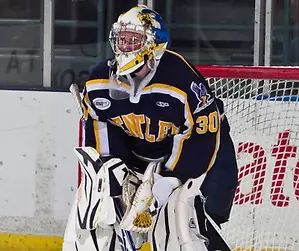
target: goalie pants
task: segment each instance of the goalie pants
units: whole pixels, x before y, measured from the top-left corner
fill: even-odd
[[[234,146],[229,134],[222,137],[221,139],[221,143],[214,165],[208,173],[201,187],[201,191],[206,198],[206,210],[207,212],[219,226],[223,223],[229,220],[230,213],[238,181],[238,171]],[[226,250],[222,245],[218,235],[213,228],[208,226],[205,235],[209,238],[211,243],[208,250]],[[200,200],[198,197],[195,201],[195,205],[199,219],[203,216],[201,211],[202,205]],[[202,232],[205,226],[201,226]]]

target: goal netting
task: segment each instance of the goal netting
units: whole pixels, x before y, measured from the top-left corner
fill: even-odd
[[[230,221],[223,226],[224,235],[235,251],[299,251],[299,130],[299,68],[267,67],[232,67],[210,66],[198,66],[197,68],[208,81],[215,94],[224,101],[227,116],[231,126],[231,134],[235,144],[239,169],[239,182],[234,201]]]

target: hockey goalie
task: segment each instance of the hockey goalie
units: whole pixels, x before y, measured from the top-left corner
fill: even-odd
[[[168,37],[162,18],[158,13],[144,5],[137,5],[125,13],[121,14],[112,26],[109,37],[114,57],[98,63],[93,69],[83,91],[82,106],[84,125],[84,147],[74,149],[82,168],[82,179],[65,231],[63,251],[147,250],[158,251],[162,250],[177,251],[202,251],[231,250],[221,235],[221,224],[228,221],[237,183],[237,167],[234,147],[229,132],[229,124],[225,115],[222,101],[216,98],[202,75],[180,54],[167,49]]]

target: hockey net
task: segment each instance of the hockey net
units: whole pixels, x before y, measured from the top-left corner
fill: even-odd
[[[224,235],[234,251],[299,251],[299,97],[298,93],[299,87],[299,68],[267,67],[233,67],[211,66],[198,66],[197,68],[208,81],[215,94],[224,101],[226,113],[231,126],[231,135],[235,144],[239,169],[239,182],[234,201],[230,221],[223,226]]]

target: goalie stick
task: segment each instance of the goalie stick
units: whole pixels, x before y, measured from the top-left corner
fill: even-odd
[[[73,97],[77,107],[80,117],[82,118],[83,116],[82,104],[81,99],[80,93],[78,85],[73,83],[73,84],[70,85],[69,89]]]
[[[114,227],[116,233],[119,239],[121,245],[124,250],[125,251],[136,251],[136,248],[134,243],[133,238],[130,232],[120,229],[119,224],[123,215],[122,213],[122,209],[120,208],[118,203],[115,203],[116,208],[117,212],[117,226]],[[70,85],[69,90],[70,91],[72,95],[78,110],[83,126],[84,126],[83,116],[82,101],[78,85],[74,83]],[[128,249],[127,244],[126,246],[127,242],[130,245],[131,249]]]

